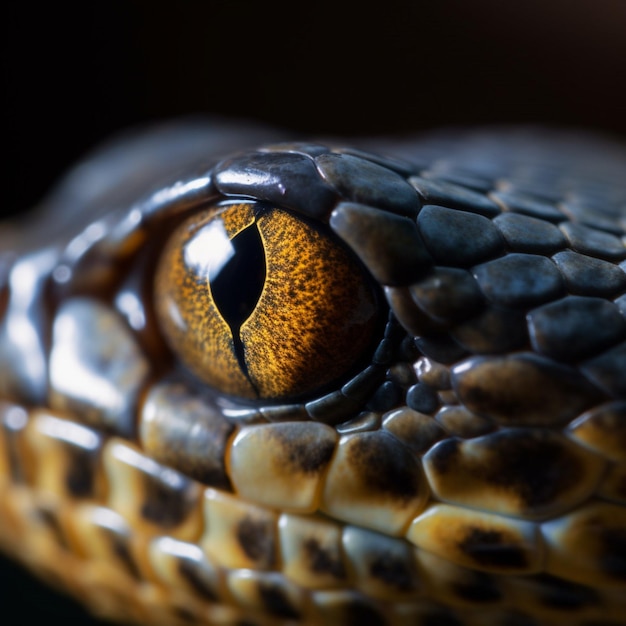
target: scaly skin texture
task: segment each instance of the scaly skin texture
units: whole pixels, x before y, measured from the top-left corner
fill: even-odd
[[[282,144],[250,149],[236,132],[219,143],[199,154],[197,136],[210,128],[180,128],[126,141],[121,150],[95,155],[48,203],[72,215],[3,237],[3,317],[0,329],[0,542],[4,550],[99,614],[122,622],[154,624],[623,624],[626,611],[626,294],[626,153],[621,146],[591,137],[512,130],[503,136],[483,132],[435,135],[391,145],[362,141],[359,148],[313,144]],[[263,271],[245,266],[233,273],[233,291],[217,287],[205,247],[185,248],[196,228],[222,222],[226,246],[249,227],[249,245],[262,246]],[[107,183],[97,192],[81,182],[81,172],[99,172]],[[262,283],[241,289],[247,275],[260,276]],[[302,243],[321,240],[319,253]],[[167,161],[177,145],[178,167]],[[196,333],[189,349],[186,328]]]

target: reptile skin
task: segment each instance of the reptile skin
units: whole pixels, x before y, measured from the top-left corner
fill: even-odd
[[[443,131],[408,140],[290,142],[271,130],[182,122],[114,141],[76,167],[27,224],[5,226],[0,236],[0,548],[105,618],[136,624],[512,625],[615,626],[626,623],[626,150],[608,138],[527,128]],[[223,288],[205,255],[204,234],[217,232],[243,264]]]

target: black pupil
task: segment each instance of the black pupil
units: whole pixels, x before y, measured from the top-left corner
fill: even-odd
[[[211,279],[211,289],[214,303],[231,330],[237,359],[243,372],[247,371],[239,332],[242,325],[253,312],[260,297],[266,278],[264,247],[256,224],[252,224],[236,235],[231,241],[234,251],[234,255],[221,268],[218,274]]]

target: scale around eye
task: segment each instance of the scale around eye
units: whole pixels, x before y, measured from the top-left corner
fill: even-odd
[[[344,378],[369,356],[380,320],[378,290],[372,279],[356,258],[325,226],[303,219],[284,209],[250,202],[243,202],[213,208],[190,217],[178,227],[166,243],[157,268],[155,283],[155,309],[166,339],[176,355],[200,379],[222,393],[249,399],[281,400],[306,396]]]

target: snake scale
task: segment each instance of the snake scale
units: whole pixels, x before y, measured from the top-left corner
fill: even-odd
[[[28,223],[2,230],[0,297],[0,545],[3,550],[104,617],[126,623],[176,625],[546,625],[615,626],[626,623],[626,150],[608,138],[535,128],[447,130],[413,139],[297,142],[270,131],[191,121],[167,126],[112,142],[75,168]]]

